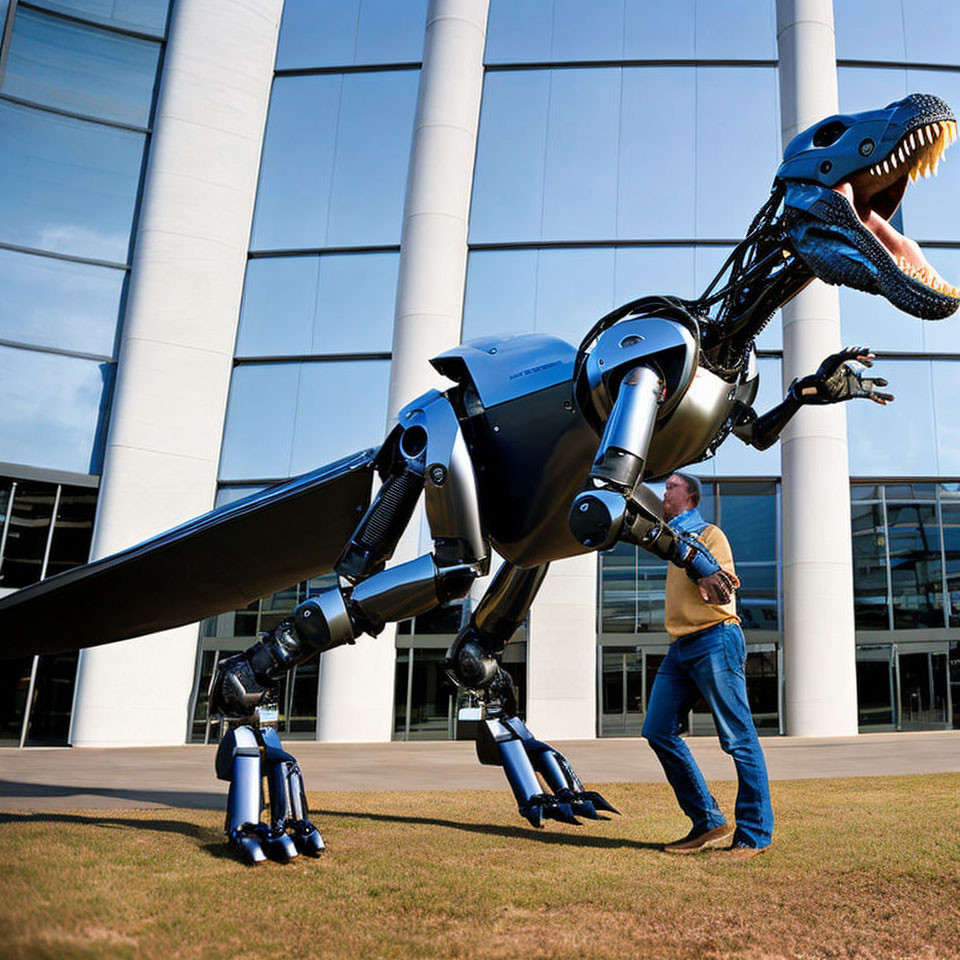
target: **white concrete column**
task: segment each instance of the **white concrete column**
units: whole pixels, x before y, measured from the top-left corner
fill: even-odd
[[[845,411],[842,405],[802,408],[782,436],[782,555],[783,565],[785,708],[787,734],[802,736],[845,736],[857,733],[857,702],[848,461]],[[777,0],[782,139],[784,146],[800,131],[838,110],[832,0]],[[783,309],[784,385],[815,370],[824,357],[842,348],[837,290],[817,280]]]
[[[169,37],[139,221],[92,554],[102,558],[210,509],[214,502],[222,431],[282,0],[177,0]],[[197,645],[197,625],[81,652],[70,741],[79,746],[184,743]]]
[[[598,562],[596,553],[590,553],[553,563],[531,610],[527,656],[527,724],[538,738],[552,740],[596,737],[597,687],[597,588]]]
[[[459,343],[467,256],[467,233],[483,74],[483,58],[488,0],[431,0],[427,15],[426,32],[403,221],[389,393],[387,430],[393,427],[398,411],[408,402],[432,387],[450,386],[428,364],[429,359]],[[395,662],[395,626],[389,625],[378,638],[361,638],[355,646],[323,654],[317,738],[327,741],[390,740]],[[419,526],[416,517],[394,555],[394,564],[419,554]]]

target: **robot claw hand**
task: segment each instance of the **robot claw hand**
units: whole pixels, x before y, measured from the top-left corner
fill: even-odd
[[[866,398],[883,406],[894,400],[894,395],[875,389],[889,385],[885,379],[864,377],[864,372],[873,365],[875,355],[866,347],[849,347],[826,358],[814,374],[794,381],[788,391],[802,404],[822,405],[835,403],[857,398]]]

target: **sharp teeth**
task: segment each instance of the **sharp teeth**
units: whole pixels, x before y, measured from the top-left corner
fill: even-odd
[[[911,150],[915,149],[917,144],[913,133],[911,133],[909,137],[909,146]]]
[[[904,146],[901,146],[898,152],[898,155],[901,162],[905,162],[908,151],[905,152]]]
[[[883,163],[883,169],[884,173],[889,173],[890,171],[890,167],[888,161],[885,160]]]

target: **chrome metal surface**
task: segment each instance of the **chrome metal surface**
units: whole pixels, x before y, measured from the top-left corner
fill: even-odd
[[[425,508],[433,540],[460,541],[464,555],[456,558],[465,561],[485,559],[490,553],[482,530],[476,474],[457,417],[446,397],[434,390],[401,410],[398,421],[406,431],[419,426],[426,434]]]
[[[408,618],[429,610],[439,602],[437,587],[437,571],[432,555],[426,554],[418,558],[387,569],[364,580],[355,587],[351,598],[364,615],[375,620],[392,621]]]
[[[728,382],[703,368],[698,368],[680,403],[666,421],[659,424],[648,452],[646,471],[646,478],[660,477],[700,458],[705,452],[732,411],[736,398],[736,385]]]

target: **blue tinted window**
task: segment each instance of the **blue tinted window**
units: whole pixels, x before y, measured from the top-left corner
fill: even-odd
[[[399,254],[327,255],[321,257],[311,352],[315,354],[390,352],[392,345],[392,334],[399,261]]]
[[[227,480],[250,478],[280,478],[291,476],[290,462],[300,369],[300,364],[253,364],[236,367],[233,371],[225,424],[219,478]]]
[[[292,78],[276,78],[273,85],[266,128],[251,246],[255,249],[289,249],[322,246],[325,242],[342,78],[338,76],[312,76]]]
[[[934,411],[935,415],[939,474],[955,476],[960,475],[960,418],[957,413],[960,409],[960,361],[932,361],[934,395]]]
[[[419,71],[393,71],[383,73],[277,78],[274,84],[265,138],[252,243],[254,250],[314,248],[330,245],[387,244],[399,242],[404,195]]]
[[[535,324],[538,250],[510,250],[506,251],[473,251],[469,254],[463,319],[462,338],[463,342],[489,335],[502,335],[533,331]]]
[[[719,486],[721,514],[720,525],[730,542],[733,552],[735,564],[776,560],[776,484],[723,482]]]
[[[839,291],[843,343],[847,344],[866,345],[879,352],[888,351],[900,351],[919,352],[923,351],[924,322],[895,308],[883,297],[863,293],[842,286]]]
[[[777,59],[774,0],[696,0],[696,58],[701,59]],[[664,7],[663,14],[667,16],[670,8]]]
[[[221,479],[283,478],[300,474],[382,441],[385,426],[389,361],[350,361],[317,363],[247,364],[234,369],[227,414],[220,471]],[[336,430],[330,427],[332,415],[336,417]]]
[[[366,64],[418,62],[422,57],[427,1],[422,0],[285,0],[277,53],[277,69]]]
[[[915,240],[956,240],[958,236],[956,212],[960,205],[960,151],[955,144],[942,158],[936,176],[910,184],[903,202],[903,217],[904,231]],[[906,72],[908,90],[937,94],[953,107],[955,114],[960,108],[960,71],[929,71],[911,70]]]
[[[485,77],[481,113],[470,225],[470,237],[473,242],[508,241],[540,238],[542,224],[544,171],[547,131],[547,115],[550,91],[550,73],[546,71],[491,72]]]
[[[960,65],[960,52],[957,47],[956,39],[960,29],[960,9],[954,0],[904,0],[903,28],[905,33],[906,59],[912,62]]]
[[[344,77],[338,130],[336,162],[333,175],[327,243],[333,245],[399,243],[412,133],[420,71],[407,71],[348,75]]]
[[[160,37],[164,34],[169,4],[169,0],[32,0],[36,5],[82,18],[122,28],[130,29]]]
[[[660,0],[626,0],[624,27],[624,59],[692,59],[695,55],[695,14],[696,0],[673,0],[668,7]]]
[[[554,16],[551,59],[559,61],[570,60],[588,60],[621,59],[623,52],[624,0],[592,0],[588,5],[579,0],[554,0]]]
[[[905,60],[904,23],[901,0],[833,0],[837,58],[882,61],[901,61]],[[926,21],[925,25],[928,36],[930,21]],[[879,107],[888,101],[878,102]]]
[[[741,68],[701,67],[697,69],[697,135],[696,226],[698,238],[739,238],[744,234],[757,210],[767,198],[781,157],[776,69],[770,68],[746,67]]]
[[[539,331],[558,335],[577,345],[594,321],[616,305],[654,293],[693,295],[693,248],[680,247],[627,247],[598,249],[471,251],[468,267],[463,328],[463,341],[489,335]]]
[[[948,353],[960,353],[960,337],[958,337],[958,325],[960,317],[955,315],[943,321],[918,321],[923,339],[923,349],[927,352]],[[928,248],[924,252],[928,260],[942,277],[951,284],[960,286],[960,249]]]
[[[617,181],[617,148],[619,121],[620,73],[618,69],[558,70],[552,76],[544,185],[544,200],[542,238],[549,240],[582,239],[610,239],[616,235]]]
[[[0,339],[73,351],[112,356],[121,294],[126,273],[119,269],[67,262],[0,249],[0,287],[3,291],[3,305],[0,309]]]
[[[86,474],[99,472],[101,453],[98,442],[98,433],[112,372],[110,364],[0,346],[0,379],[3,401],[0,405],[0,460],[55,470],[62,470]]]
[[[874,366],[874,375],[889,379],[889,391],[895,395],[896,401],[884,407],[865,400],[854,400],[844,405],[847,415],[850,476],[933,476],[937,474],[936,442],[931,404],[933,397],[930,361],[880,360]]]
[[[277,356],[306,354],[310,352],[318,276],[319,258],[315,256],[252,259],[248,261],[236,350],[237,356]]]
[[[525,61],[532,62],[546,62],[550,60],[553,23],[553,0],[491,0],[488,19],[485,53],[485,63],[496,63]]]
[[[539,257],[535,331],[559,337],[577,346],[583,337],[598,318],[613,309],[614,277],[614,252],[612,248],[541,250]]]
[[[373,64],[393,62],[416,62],[422,59],[428,0],[406,0],[402,4],[392,0],[360,0],[356,53],[355,62],[359,64]]]
[[[20,98],[91,116],[142,126],[148,123],[161,44],[120,35],[51,16],[21,7],[17,12],[1,92]]]
[[[596,0],[588,4],[578,0],[492,0],[490,12],[486,58],[487,63],[576,61],[634,59],[776,59],[774,0],[679,0],[668,5],[652,0]]]
[[[880,108],[887,104],[901,99],[911,92],[907,86],[907,72],[900,68],[876,68],[842,67],[837,70],[839,110],[843,113],[853,113]]]
[[[359,0],[285,0],[279,35],[276,69],[353,64],[355,53]]]
[[[615,306],[640,297],[655,294],[666,294],[684,297],[695,296],[694,275],[694,252],[693,247],[669,246],[665,247],[623,247],[616,250],[615,267],[616,271],[614,300]]]
[[[382,442],[385,433],[390,361],[353,361],[340,363],[306,363],[302,365],[290,474],[296,475]],[[337,416],[337,430],[330,430],[330,416]]]
[[[237,356],[292,356],[316,354],[389,352],[392,344],[392,327],[399,254],[347,254],[254,259],[248,265],[237,347]]]
[[[120,262],[126,262],[145,135],[0,102],[0,240],[34,248]]]
[[[673,68],[624,69],[620,120],[617,237],[622,239],[691,238],[695,236],[696,129],[694,123],[696,96],[696,71],[692,68]],[[617,148],[612,141],[606,148],[612,152]],[[598,143],[593,149],[605,149]]]

